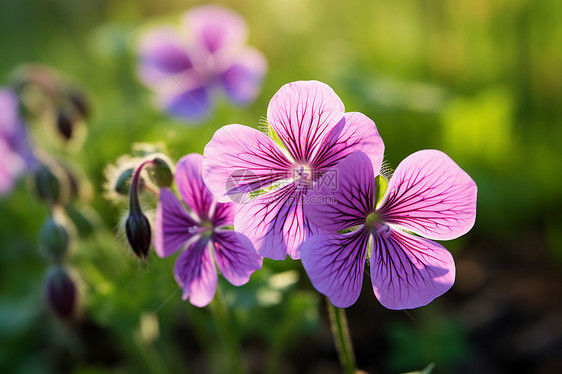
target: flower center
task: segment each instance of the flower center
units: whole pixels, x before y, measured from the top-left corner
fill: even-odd
[[[380,235],[384,238],[388,238],[391,233],[391,228],[382,221],[380,216],[376,212],[372,212],[366,217],[365,224],[366,229],[371,232]]]
[[[211,236],[214,230],[214,226],[213,226],[212,222],[211,222],[207,220],[203,220],[202,222],[197,225],[188,228],[189,233],[194,235],[199,234],[202,238],[207,238]]]
[[[311,186],[313,182],[313,170],[310,166],[302,164],[297,164],[293,169],[293,180],[301,187],[306,187],[306,188]]]
[[[365,223],[366,227],[370,230],[376,229],[376,225],[379,221],[378,216],[374,211],[373,213],[371,213],[366,217],[366,221]]]

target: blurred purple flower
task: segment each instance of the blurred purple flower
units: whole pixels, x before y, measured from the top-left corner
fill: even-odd
[[[371,279],[375,295],[382,305],[390,309],[410,309],[425,305],[448,290],[454,282],[455,268],[452,256],[446,249],[437,243],[416,235],[431,239],[446,240],[457,238],[470,230],[475,222],[477,186],[470,176],[445,154],[436,150],[422,150],[411,155],[400,163],[389,182],[387,191],[378,205],[375,200],[375,180],[371,162],[365,154],[357,152],[347,158],[335,168],[338,175],[338,188],[332,192],[323,186],[306,197],[314,201],[329,194],[336,198],[336,203],[306,205],[305,214],[308,218],[328,232],[314,236],[302,245],[302,263],[313,284],[318,291],[328,296],[336,307],[347,307],[355,303],[360,294],[366,258],[370,247],[370,263]],[[353,231],[341,234],[335,232],[346,228]]]
[[[375,170],[380,170],[383,158],[384,146],[373,121],[361,113],[345,113],[342,101],[328,85],[317,81],[299,81],[284,85],[270,101],[267,115],[274,139],[253,128],[235,124],[220,128],[204,149],[203,177],[208,187],[219,201],[231,201],[242,196],[259,195],[240,208],[236,215],[234,223],[235,229],[250,238],[260,255],[274,259],[284,259],[288,253],[294,259],[300,258],[300,246],[306,238],[317,230],[303,215],[302,200],[309,190],[314,189],[320,177],[339,163],[342,159],[356,150],[362,150],[369,154]]]
[[[261,88],[261,83],[267,69],[267,63],[263,55],[256,49],[246,46],[248,30],[244,19],[236,13],[223,7],[215,5],[206,5],[193,8],[184,15],[181,29],[177,30],[171,27],[160,27],[147,32],[140,38],[139,55],[139,76],[143,83],[155,91],[158,105],[172,115],[189,120],[198,120],[207,116],[212,105],[212,96],[221,86],[231,101],[238,105],[246,105],[254,101]]]
[[[233,223],[234,203],[218,203],[203,182],[201,175],[202,156],[198,154],[189,154],[179,161],[176,168],[175,180],[182,198],[190,211],[186,210],[169,189],[162,188],[156,214],[156,226],[155,245],[156,253],[161,257],[166,257],[179,250],[183,250],[176,262],[174,271],[176,280],[183,289],[183,299],[189,298],[192,304],[199,307],[207,305],[213,298],[217,284],[217,275],[215,262],[223,275],[231,284],[238,286],[247,283],[252,273],[262,266],[262,258],[255,251],[248,239],[229,228]]]
[[[0,89],[0,195],[8,194],[11,191],[16,180],[21,175],[32,165],[33,159],[32,151],[29,145],[26,129],[24,124],[19,114],[19,104],[17,96],[13,92],[4,89]]]

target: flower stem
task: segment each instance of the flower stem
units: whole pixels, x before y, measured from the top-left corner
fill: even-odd
[[[129,199],[129,205],[131,210],[136,208],[136,211],[141,211],[138,195],[138,187],[142,170],[144,166],[153,162],[150,160],[145,160],[137,167],[133,175],[130,188]]]
[[[340,361],[344,369],[345,374],[355,374],[357,371],[353,349],[350,337],[347,319],[345,313],[345,309],[336,307],[327,299],[327,306],[334,340],[338,353]]]
[[[213,314],[219,326],[219,330],[225,341],[230,357],[230,364],[231,366],[228,371],[230,373],[245,374],[246,372],[242,363],[239,344],[233,327],[229,312],[220,287],[217,285],[216,293],[213,300],[210,305]]]

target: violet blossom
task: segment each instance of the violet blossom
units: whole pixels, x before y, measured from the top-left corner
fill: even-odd
[[[238,286],[247,283],[252,273],[262,266],[262,257],[256,253],[248,239],[236,233],[231,229],[235,207],[235,203],[218,203],[203,182],[201,175],[202,156],[198,154],[190,154],[183,157],[176,166],[175,181],[181,195],[189,210],[185,209],[172,192],[166,188],[160,189],[160,197],[156,214],[155,251],[161,257],[166,257],[180,250],[182,251],[176,262],[174,272],[176,281],[183,289],[183,299],[188,298],[193,305],[200,307],[207,305],[213,298],[217,285],[217,273],[215,262],[223,276],[232,284]]]
[[[274,139],[253,128],[236,124],[225,126],[217,131],[204,149],[203,176],[206,184],[219,201],[241,200],[243,196],[254,197],[239,209],[234,220],[234,229],[250,238],[259,254],[272,259],[284,259],[288,253],[294,259],[300,258],[300,246],[307,237],[319,231],[303,214],[303,197],[315,186],[322,175],[330,170],[349,154],[357,150],[362,150],[369,154],[374,168],[379,171],[382,162],[384,146],[373,121],[361,113],[345,113],[342,101],[328,85],[317,81],[299,81],[284,85],[272,98],[267,111],[267,119]]]
[[[336,307],[347,307],[354,304],[360,294],[366,260],[370,250],[370,272],[374,293],[382,305],[390,309],[409,309],[425,305],[448,290],[455,281],[455,268],[452,256],[443,246],[429,239],[446,240],[457,238],[470,230],[475,222],[477,186],[470,176],[445,154],[436,150],[422,150],[411,155],[400,163],[389,182],[386,192],[378,205],[376,195],[385,191],[376,191],[375,176],[370,160],[364,153],[357,152],[347,158],[335,168],[338,178],[337,190],[332,191],[323,186],[306,198],[318,200],[320,196],[333,195],[338,202],[330,204],[306,204],[305,215],[326,231],[307,240],[302,247],[302,263],[315,288],[327,296]],[[341,230],[352,231],[340,234]]]
[[[24,123],[19,114],[19,104],[17,96],[11,91],[0,88],[0,196],[9,193],[12,189],[18,177],[22,175],[33,164],[33,157]]]
[[[139,54],[139,76],[142,82],[155,92],[158,105],[171,115],[188,120],[199,120],[208,115],[213,104],[213,95],[218,91],[223,91],[232,102],[238,105],[247,105],[254,101],[261,88],[261,83],[267,69],[267,63],[260,51],[246,45],[248,33],[247,24],[241,16],[230,10],[218,5],[204,5],[192,9],[184,15],[182,24],[179,30],[169,26],[158,27],[143,34],[140,39]]]

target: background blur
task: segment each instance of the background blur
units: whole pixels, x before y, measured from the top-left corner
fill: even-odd
[[[210,119],[198,126],[186,125],[153,109],[150,93],[136,79],[135,40],[141,30],[160,22],[178,22],[183,11],[201,2],[172,0],[0,0],[0,86],[6,84],[13,69],[25,62],[42,62],[77,80],[87,90],[93,109],[84,146],[63,154],[82,166],[93,188],[91,216],[97,231],[78,243],[70,262],[81,289],[81,314],[75,323],[63,323],[48,313],[43,302],[43,281],[48,266],[37,249],[39,229],[48,211],[30,195],[23,180],[10,197],[0,199],[0,373],[193,373],[222,372],[210,312],[183,302],[171,272],[175,256],[162,260],[153,254],[145,267],[114,234],[121,211],[102,199],[103,167],[129,151],[133,142],[165,141],[174,160],[189,152],[201,152],[216,129],[231,122],[257,126],[272,95],[286,82],[312,78],[329,84],[343,100],[347,111],[361,111],[374,120],[385,143],[388,162],[394,167],[408,154],[427,147],[443,150],[474,178],[479,188],[477,223],[469,235],[443,244],[453,252],[457,265],[457,280],[452,290],[426,307],[406,312],[384,310],[374,297],[367,277],[359,302],[347,310],[359,368],[372,373],[396,373],[420,369],[434,361],[437,373],[562,373],[562,214],[561,171],[562,149],[562,2],[547,0],[461,0],[454,2],[411,1],[257,0],[219,2],[244,15],[250,27],[250,45],[262,50],[270,65],[260,98],[249,108],[235,108],[224,99]],[[233,308],[237,331],[242,340],[244,360],[255,373],[336,373],[340,371],[322,299],[311,287],[298,261],[269,262],[240,290],[223,283],[226,300]],[[35,138],[37,144],[51,150],[50,142]]]

